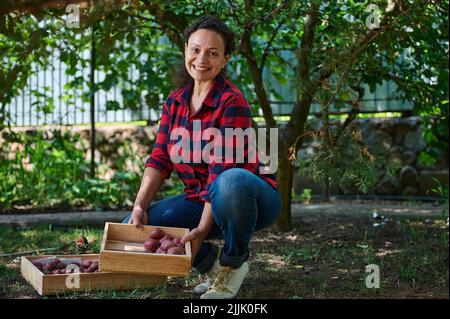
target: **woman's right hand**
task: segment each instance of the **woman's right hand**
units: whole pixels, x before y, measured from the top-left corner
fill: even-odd
[[[128,223],[131,224],[135,225],[137,227],[142,227],[142,225],[147,225],[148,223],[148,221],[147,212],[146,212],[142,209],[138,208],[134,208],[132,212],[131,216]]]

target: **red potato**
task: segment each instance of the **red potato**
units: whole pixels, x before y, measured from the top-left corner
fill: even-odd
[[[180,247],[176,246],[172,247],[167,250],[167,254],[170,254],[181,255],[185,254],[184,249]]]
[[[181,238],[179,237],[174,237],[172,241],[177,245],[182,245],[181,242]]]
[[[60,270],[62,269],[65,269],[66,267],[67,266],[63,263],[60,263],[55,267]]]
[[[99,266],[98,261],[94,261],[89,268],[84,271],[90,273],[91,273],[99,271],[98,270]]]
[[[87,246],[88,245],[88,241],[86,237],[84,236],[80,236],[75,242],[76,247],[79,248],[83,248]]]
[[[51,271],[56,269],[61,262],[60,259],[56,258],[52,260],[46,265],[47,267],[47,269]]]
[[[54,270],[51,264],[49,263],[50,264],[45,264],[47,265],[43,266],[43,269],[44,273],[49,273],[53,271]]]
[[[156,229],[151,230],[149,234],[149,238],[154,239],[159,239],[163,237],[165,235],[163,231],[159,228],[154,228]]]
[[[164,250],[160,248],[162,247],[159,247],[156,251],[157,254],[165,254],[168,253]]]
[[[81,268],[86,269],[88,268],[92,265],[93,261],[91,260],[83,260],[81,263]]]
[[[165,234],[160,240],[160,242],[163,242],[167,240],[172,240],[173,238],[174,237],[168,234]]]
[[[43,271],[44,266],[43,265],[41,262],[35,262],[37,263],[33,263],[35,267],[36,267],[41,271]]]
[[[176,246],[176,244],[172,241],[168,239],[166,240],[161,244],[160,248],[167,251],[168,249]]]
[[[184,246],[181,242],[181,237],[175,237],[169,234],[165,234],[163,230],[159,228],[154,228],[149,234],[149,239],[144,242],[144,247],[146,252],[152,253],[163,254],[169,254],[169,249],[174,248],[178,249],[172,249],[173,254],[185,254]]]
[[[155,253],[159,246],[158,240],[151,238],[147,240],[146,240],[144,244],[144,249],[145,247],[146,252]]]

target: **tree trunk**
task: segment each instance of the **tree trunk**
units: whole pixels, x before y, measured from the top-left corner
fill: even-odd
[[[331,202],[330,198],[329,187],[329,182],[325,181],[323,183],[323,191],[324,201],[327,202]]]
[[[90,177],[95,178],[96,165],[95,164],[95,151],[96,147],[95,142],[95,93],[95,78],[96,60],[95,41],[95,37],[94,32],[95,25],[93,25],[92,30],[91,54],[90,75],[90,87],[91,91],[90,102],[90,118],[91,122],[90,131],[90,149],[91,153],[90,170]]]
[[[281,138],[279,143],[278,166],[278,172],[277,176],[279,185],[279,190],[281,198],[281,211],[279,217],[277,218],[276,225],[277,228],[282,231],[289,231],[292,227],[291,208],[292,198],[293,172],[293,168],[290,160],[289,159],[289,142],[284,140]],[[285,134],[281,134],[282,137]]]

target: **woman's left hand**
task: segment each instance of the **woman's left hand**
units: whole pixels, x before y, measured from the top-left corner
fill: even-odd
[[[204,240],[208,234],[208,230],[204,229],[198,227],[193,229],[192,229],[189,234],[185,236],[180,240],[183,245],[190,240],[191,244],[191,253],[192,257],[191,262],[193,265],[196,256]]]

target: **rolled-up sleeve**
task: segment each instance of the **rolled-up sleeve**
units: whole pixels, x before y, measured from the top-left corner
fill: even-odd
[[[146,159],[145,167],[152,167],[159,170],[164,173],[166,179],[170,177],[174,167],[167,150],[169,130],[170,118],[170,114],[166,103],[165,102],[162,110],[160,122],[155,142],[152,151],[151,155]]]
[[[205,190],[200,193],[201,201],[210,202],[209,190],[211,185],[220,174],[228,169],[242,166],[248,161],[249,157],[250,151],[254,152],[253,143],[249,143],[248,138],[244,138],[240,144],[239,139],[233,137],[227,136],[227,131],[240,128],[245,132],[246,128],[251,128],[252,120],[251,108],[250,107],[243,96],[235,94],[224,103],[223,108],[224,110],[219,120],[219,126],[218,128],[221,134],[221,149],[222,151],[220,155],[214,154],[213,158],[210,162],[208,168],[208,175],[207,184]],[[243,152],[243,156],[237,156],[241,149]],[[252,145],[251,150],[249,150],[249,145]],[[226,155],[231,153],[231,157]]]

